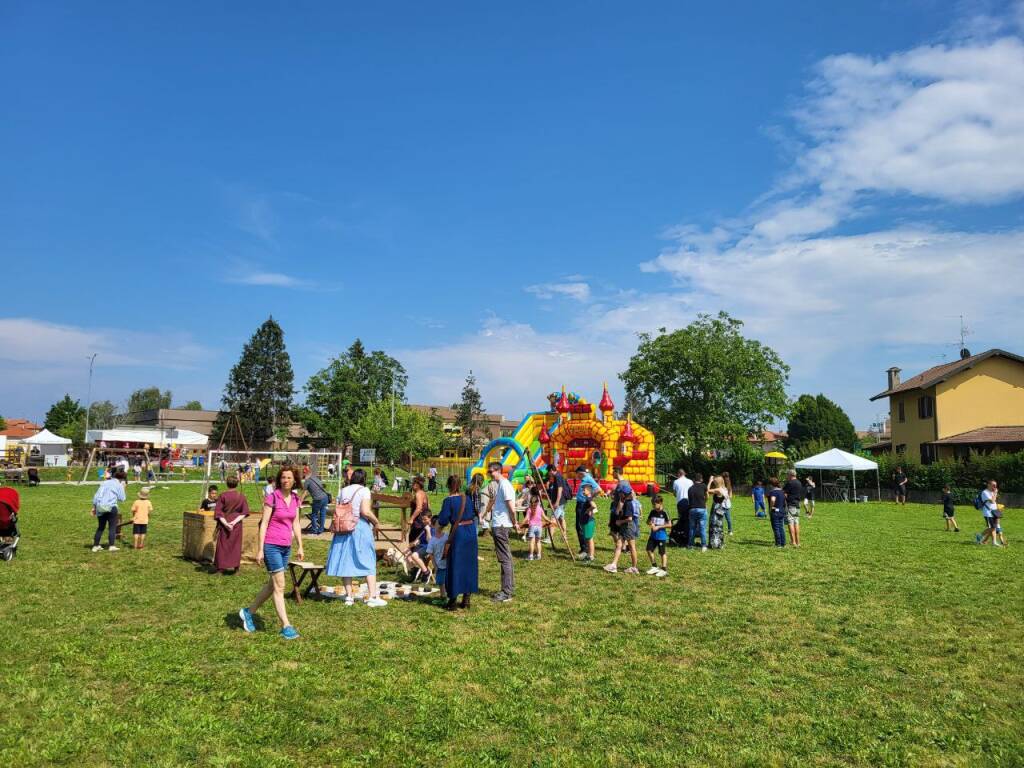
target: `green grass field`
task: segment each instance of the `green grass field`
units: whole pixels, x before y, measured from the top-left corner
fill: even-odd
[[[0,764],[14,766],[77,765],[327,766],[430,765],[738,766],[1021,765],[1024,761],[1024,547],[1015,510],[1006,517],[1009,549],[973,545],[980,518],[972,508],[960,509],[961,534],[944,533],[939,507],[824,504],[802,527],[802,549],[775,550],[767,521],[753,519],[748,501],[735,509],[736,532],[722,552],[670,551],[670,578],[614,575],[546,553],[542,562],[516,561],[516,601],[497,606],[485,598],[499,583],[491,545],[482,539],[481,594],[469,612],[452,615],[428,603],[399,603],[377,610],[312,600],[288,608],[302,639],[282,642],[270,604],[261,612],[266,631],[244,635],[235,616],[266,578],[253,566],[232,577],[213,575],[180,558],[181,511],[196,506],[196,485],[153,490],[155,508],[147,550],[91,554],[90,486],[23,488],[22,548],[14,563],[0,563],[4,656]],[[313,541],[306,556],[322,562],[327,545]],[[598,560],[608,562],[610,542],[599,534]]]

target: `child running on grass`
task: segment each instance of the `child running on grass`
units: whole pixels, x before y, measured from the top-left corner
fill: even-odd
[[[551,519],[544,513],[539,489],[535,488],[530,492],[528,503],[525,512],[525,522],[527,526],[527,538],[529,545],[529,550],[526,560],[541,560],[543,541],[542,540],[544,527],[551,523]]]
[[[149,516],[152,511],[152,504],[149,500],[149,489],[145,487],[138,492],[138,498],[133,504],[131,508],[133,527],[133,545],[135,549],[140,550],[144,548],[145,540],[148,528]]]
[[[658,495],[653,498],[653,507],[647,519],[647,523],[650,528],[650,535],[645,549],[651,561],[651,568],[645,573],[660,577],[667,576],[667,553],[666,549],[671,522],[667,513],[664,509],[662,496]],[[659,552],[661,564],[659,568],[655,558],[655,550]]]
[[[959,528],[955,516],[955,507],[950,487],[947,485],[942,488],[942,497],[943,513],[945,520],[945,530],[950,531],[959,532]]]

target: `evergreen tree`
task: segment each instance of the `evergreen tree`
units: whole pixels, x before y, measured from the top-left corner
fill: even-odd
[[[331,360],[327,366],[310,377],[305,386],[306,400],[304,407],[297,410],[296,417],[309,430],[328,440],[334,445],[343,449],[351,442],[355,427],[371,404],[385,402],[389,408],[393,398],[397,406],[403,403],[408,379],[405,369],[397,360],[379,350],[368,353],[360,340],[356,339],[346,352]]]
[[[51,432],[57,433],[69,425],[74,424],[80,417],[84,419],[85,410],[77,400],[72,400],[69,394],[65,394],[64,398],[56,403],[48,410],[44,423],[44,427]]]
[[[456,423],[461,429],[462,442],[471,452],[474,447],[475,433],[482,427],[484,410],[480,393],[477,387],[476,379],[470,369],[461,394],[461,401],[452,405],[452,409],[456,412]]]
[[[193,411],[203,410],[201,402],[197,400],[192,400],[179,407],[183,410],[195,410]]]
[[[236,416],[246,441],[251,444],[269,442],[279,429],[286,429],[290,420],[290,413],[293,390],[293,371],[284,341],[283,332],[279,324],[270,317],[257,330],[243,348],[240,359],[231,370],[222,398],[223,412],[215,424],[214,435],[219,436],[223,433],[231,415]],[[232,431],[228,429],[228,440],[232,439]]]
[[[824,445],[828,448],[835,447],[848,451],[853,451],[856,441],[856,435],[853,424],[845,412],[838,405],[822,394],[815,396],[804,394],[799,397],[793,406],[788,425],[787,448],[803,452],[812,441]]]
[[[7,425],[5,420],[1,415],[0,417],[0,430],[5,430]]]

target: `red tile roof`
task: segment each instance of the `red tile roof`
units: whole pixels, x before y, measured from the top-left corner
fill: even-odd
[[[970,368],[989,357],[998,356],[1024,363],[1024,357],[1013,354],[1000,349],[992,349],[985,352],[952,362],[933,367],[902,382],[897,386],[882,392],[869,399],[872,401],[901,392],[915,389],[926,388],[945,380],[962,371]]]
[[[0,436],[5,436],[9,439],[14,440],[20,440],[34,435],[43,430],[41,426],[26,419],[6,418],[6,428],[0,431]]]
[[[789,436],[784,432],[777,432],[770,430],[766,430],[759,435],[755,434],[748,435],[748,442],[755,443],[770,442],[784,440]]]
[[[936,445],[1014,443],[1024,443],[1024,426],[998,426],[994,427],[982,427],[959,434],[934,441]]]

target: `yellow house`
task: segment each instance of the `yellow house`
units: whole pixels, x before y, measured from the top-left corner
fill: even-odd
[[[892,441],[888,449],[920,460],[924,465],[940,459],[965,458],[973,451],[980,453],[1024,451],[1024,358],[997,348],[975,355],[963,350],[959,360],[931,368],[905,381],[900,380],[901,369],[894,367],[888,370],[888,388],[870,399],[889,397]]]

